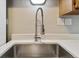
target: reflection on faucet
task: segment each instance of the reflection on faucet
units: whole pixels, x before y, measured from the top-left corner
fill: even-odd
[[[36,16],[35,25],[35,41],[39,41],[37,40],[42,38],[40,37],[38,37],[37,29],[38,31],[37,26],[38,19],[37,21],[38,18],[37,17],[39,11],[41,11],[42,22],[41,20],[42,24],[41,25],[41,35],[44,35],[45,33],[44,25],[43,14],[43,9],[42,8],[38,8],[36,12]]]

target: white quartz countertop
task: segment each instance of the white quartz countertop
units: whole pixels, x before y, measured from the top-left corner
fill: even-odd
[[[61,46],[73,56],[78,58],[79,56],[79,40],[59,40],[55,39],[53,40],[41,40],[41,43],[48,44],[59,44]],[[33,40],[12,40],[2,46],[0,48],[0,56],[1,56],[9,49],[16,44],[40,44],[40,42],[36,42]]]

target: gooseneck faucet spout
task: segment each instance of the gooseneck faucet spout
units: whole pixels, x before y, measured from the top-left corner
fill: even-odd
[[[36,16],[35,25],[35,41],[39,41],[37,40],[42,38],[40,37],[38,37],[38,32],[37,34],[38,30],[37,32],[38,29],[37,26],[38,28],[37,23],[38,25],[38,20],[37,16],[39,11],[41,11],[41,15],[42,19],[41,24],[41,35],[44,35],[45,33],[44,25],[43,14],[43,9],[42,8],[38,8],[36,12]]]

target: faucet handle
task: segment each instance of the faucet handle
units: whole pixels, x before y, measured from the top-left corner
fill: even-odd
[[[41,37],[37,37],[37,39],[41,39]]]

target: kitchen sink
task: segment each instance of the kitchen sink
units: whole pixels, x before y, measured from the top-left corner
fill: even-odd
[[[4,54],[0,57],[2,58],[74,58],[71,54],[64,49],[64,48],[57,44],[18,44],[16,45],[15,45],[11,48]]]

